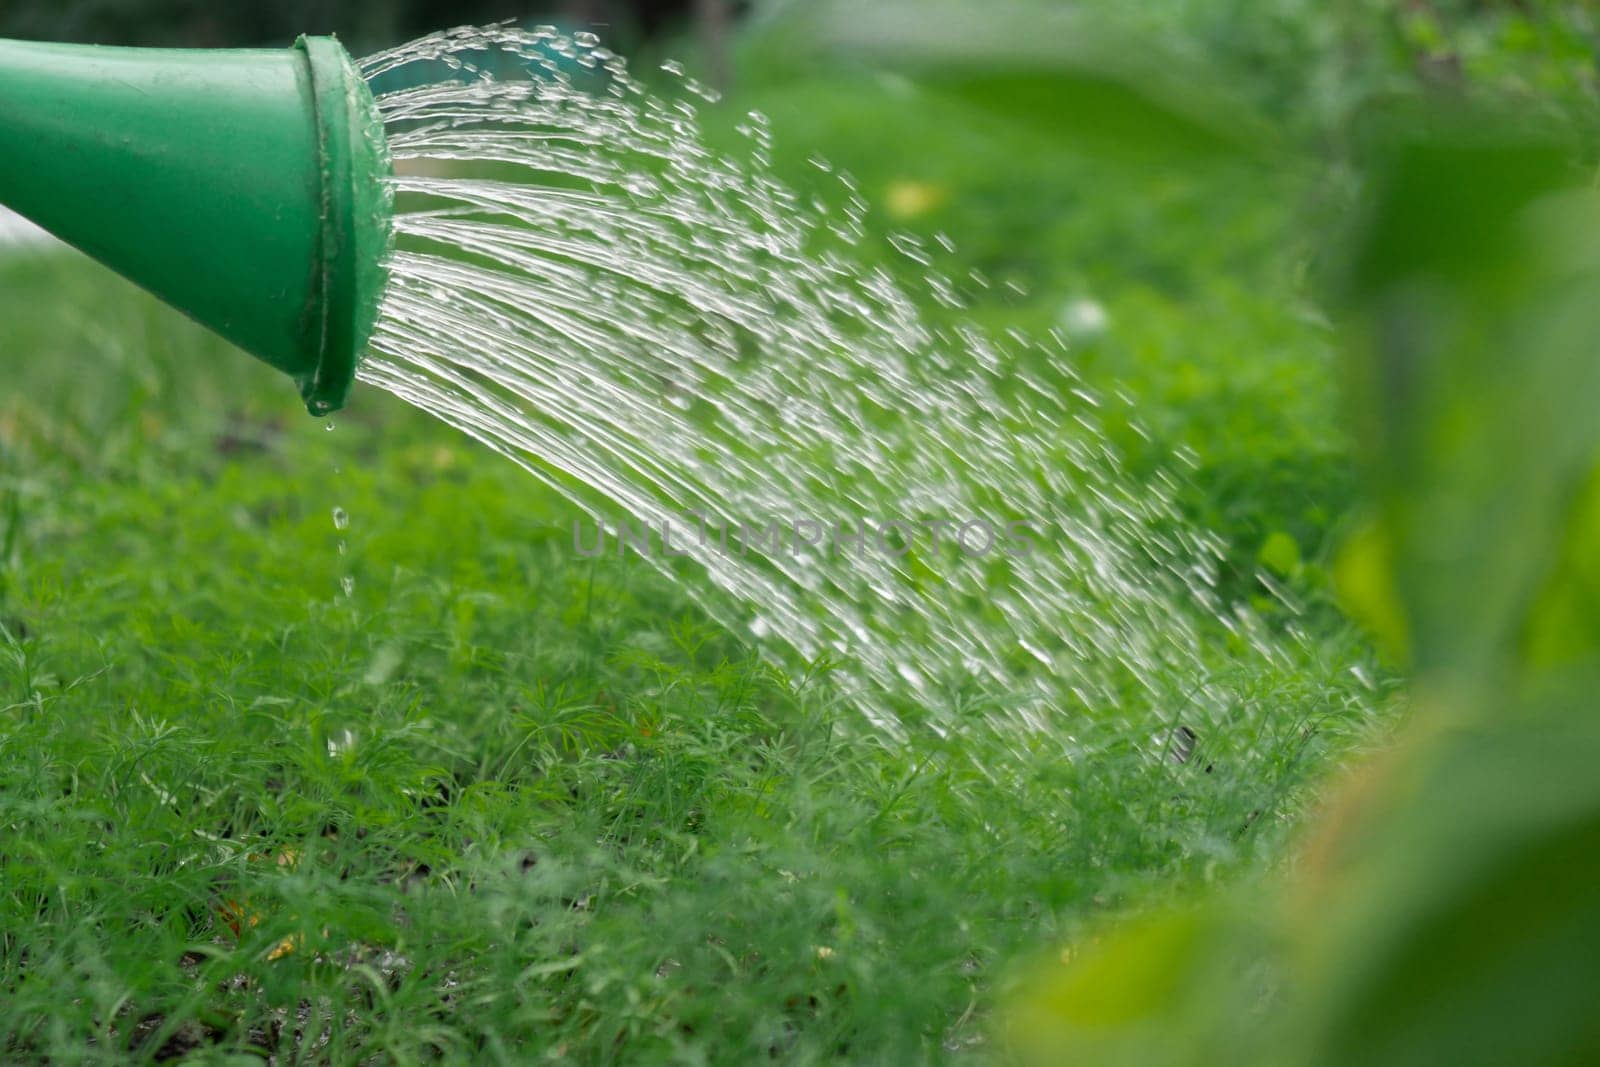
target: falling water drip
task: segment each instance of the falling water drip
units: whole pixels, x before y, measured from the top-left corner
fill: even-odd
[[[342,534],[349,526],[349,515],[343,507],[335,506],[332,510],[332,519],[334,528]],[[347,598],[353,595],[354,579],[352,575],[346,574],[340,577],[341,590]],[[347,554],[347,541],[342,535],[337,542],[337,554],[342,557]]]

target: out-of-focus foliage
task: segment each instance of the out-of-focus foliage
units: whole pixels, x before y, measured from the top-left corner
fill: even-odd
[[[1588,178],[1559,142],[1506,132],[1508,128],[1480,118],[1473,128],[1447,129],[1406,140],[1383,167],[1361,247],[1354,253],[1348,299],[1356,310],[1352,364],[1359,421],[1393,581],[1408,615],[1409,642],[1418,672],[1488,685],[1523,665],[1531,603],[1555,575],[1574,504],[1583,493],[1600,438],[1594,403],[1600,398],[1600,361],[1592,357],[1600,328],[1600,207],[1586,191],[1565,192]]]
[[[1374,501],[1373,522],[1409,630],[1423,729],[1378,786],[1369,818],[1339,834],[1313,874],[1305,916],[1307,1031],[1325,1062],[1590,1063],[1600,1059],[1600,1016],[1591,1009],[1600,978],[1600,731],[1593,700],[1600,687],[1600,611],[1591,591],[1600,549],[1594,525],[1595,470],[1600,454],[1600,359],[1600,198],[1564,143],[1526,135],[1523,124],[1482,114],[1404,127],[1374,182],[1373,206],[1353,257],[1346,294],[1356,407],[1362,413]]]
[[[692,0],[280,0],[269,4],[244,0],[38,0],[9,0],[0,6],[0,37],[155,47],[243,47],[287,44],[300,34],[337,34],[356,52],[385,48],[439,29],[511,19],[601,30],[617,46],[627,48],[665,32],[677,32],[690,16]]]
[[[1111,928],[1085,957],[1037,977],[1013,1020],[1018,1050],[1040,1062],[1211,1063],[1222,1049],[1250,1049],[1247,1061],[1298,1064],[1584,1064],[1600,1060],[1600,1016],[1592,1010],[1600,970],[1600,727],[1592,703],[1600,687],[1600,601],[1593,595],[1600,548],[1594,522],[1600,391],[1600,204],[1579,150],[1504,111],[1428,109],[1388,115],[1373,138],[1366,210],[1346,256],[1339,301],[1359,440],[1368,473],[1372,519],[1348,547],[1346,572],[1363,577],[1355,598],[1410,654],[1416,717],[1406,741],[1337,796],[1292,879],[1201,910],[1154,914]]]
[[[1217,79],[1193,75],[1209,73],[1169,37],[1137,38],[1115,21],[1078,8],[1036,10],[1034,5],[979,6],[946,0],[914,5],[893,0],[868,9],[826,2],[807,12],[807,32],[834,49],[909,72],[919,81],[1048,136],[1071,137],[1086,151],[1138,160],[1168,160],[1225,155],[1257,149],[1265,131],[1219,87]]]
[[[1344,127],[1376,102],[1423,87],[1450,93],[1484,89],[1514,97],[1525,110],[1571,114],[1594,102],[1597,89],[1594,66],[1597,24],[1593,5],[1577,0],[1312,0],[1160,0],[1121,5],[1112,0],[1091,0],[1085,5],[1105,12],[1148,35],[1179,38],[1222,70],[1233,86],[1281,121],[1336,140]]]
[[[767,59],[781,63],[797,40],[868,47],[887,60],[901,47],[912,60],[935,39],[944,54],[996,55],[992,42],[1005,41],[1009,60],[1074,57],[1094,59],[1090,42],[1106,42],[1095,65],[1103,72],[1120,68],[1143,76],[1142,93],[1191,93],[1196,87],[1185,75],[1205,66],[1217,75],[1207,92],[1224,90],[1251,110],[1335,149],[1342,146],[1352,122],[1375,103],[1424,88],[1450,93],[1490,90],[1516,100],[1526,113],[1580,117],[1600,96],[1594,65],[1600,18],[1592,4],[1574,0],[1170,0],[1124,3],[1119,0],[1002,0],[992,3],[896,0],[871,5],[870,12],[845,0],[770,0],[759,6],[784,42]],[[1064,119],[1082,102],[1075,97],[1038,101]]]

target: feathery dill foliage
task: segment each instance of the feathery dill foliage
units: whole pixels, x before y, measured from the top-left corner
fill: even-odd
[[[801,1058],[919,1056],[980,1042],[1005,969],[1088,916],[1151,892],[1201,882],[1269,855],[1307,777],[1365,721],[1374,697],[1345,669],[1359,653],[1335,633],[1320,638],[1320,655],[1257,677],[1236,721],[1200,725],[1197,752],[1176,764],[1152,737],[1181,707],[1109,709],[1079,732],[1094,759],[1065,760],[1052,742],[1021,750],[975,728],[993,709],[970,693],[941,709],[946,735],[916,728],[903,744],[876,739],[831,694],[827,668],[785,678],[706,620],[679,591],[642,563],[572,561],[565,527],[537,525],[558,503],[530,498],[525,476],[398,405],[368,397],[330,432],[283,413],[273,380],[99,271],[71,261],[7,264],[7,314],[28,310],[14,369],[25,387],[5,403],[6,544],[0,725],[0,1027],[8,1060],[97,1061],[215,1046],[338,1061],[375,1054],[519,1060],[540,1049],[582,1058],[703,1054],[730,1063],[777,1050]],[[73,309],[91,297],[98,305],[93,328]]]

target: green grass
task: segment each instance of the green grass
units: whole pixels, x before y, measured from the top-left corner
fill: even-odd
[[[1004,183],[948,145],[961,131],[923,129],[924,158],[874,156],[867,127],[899,117],[896,92],[824,94],[805,86],[751,101],[774,111],[782,144],[829,145],[880,206],[900,180],[930,181],[949,193],[947,215],[901,222],[950,230],[977,264],[1026,276],[1034,295],[975,309],[993,324],[1047,325],[1073,294],[1102,301],[1113,325],[1079,349],[1088,376],[1106,389],[1121,383],[1151,440],[1123,433],[1135,471],[1185,444],[1201,456],[1186,502],[1193,520],[1225,533],[1236,568],[1230,595],[1264,606],[1263,638],[1276,652],[1232,683],[1240,702],[1202,729],[1197,758],[1173,765],[1151,738],[1181,720],[1193,677],[1150,680],[1175,701],[1108,708],[1073,734],[1092,757],[1048,736],[1019,746],[978,727],[997,694],[951,694],[956,732],[889,742],[867,729],[830,684],[827,666],[783,677],[642,562],[575,560],[568,508],[519,470],[399,404],[365,390],[329,431],[299,413],[288,384],[98,269],[63,255],[0,260],[0,362],[9,380],[0,403],[0,678],[0,1059],[59,1063],[278,1055],[279,1062],[448,1061],[914,1062],[997,1053],[996,1014],[1028,962],[1107,913],[1280,863],[1310,788],[1338,755],[1370,737],[1386,691],[1363,643],[1329,606],[1320,562],[1349,498],[1327,343],[1290,280],[1262,287],[1226,264],[1274,241],[1283,207],[1239,203],[1199,178],[1137,184],[1052,150],[1015,151]],[[1290,535],[1307,562],[1282,568],[1303,617],[1269,607],[1253,565],[1273,532]],[[1240,669],[1220,627],[1208,652],[1219,676]],[[1219,243],[1213,206],[1232,220]],[[1028,241],[1026,218],[1053,220]]]

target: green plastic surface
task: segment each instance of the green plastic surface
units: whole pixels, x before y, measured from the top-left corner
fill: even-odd
[[[342,47],[334,39],[302,37],[293,48],[273,50],[155,50],[0,41],[0,200],[296,380],[309,411],[320,415],[342,406],[370,331],[383,285],[381,259],[389,241],[388,156],[373,100]]]

